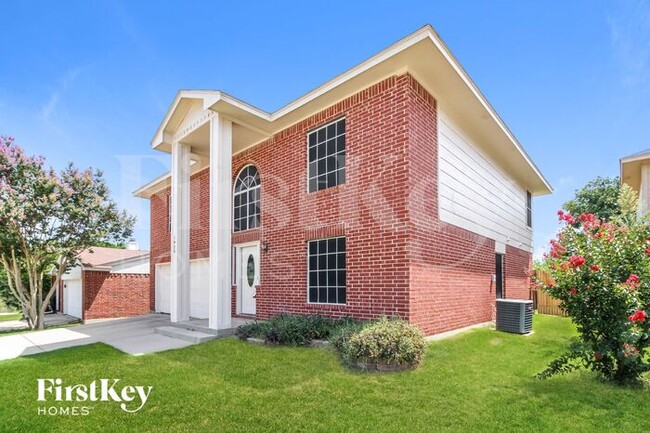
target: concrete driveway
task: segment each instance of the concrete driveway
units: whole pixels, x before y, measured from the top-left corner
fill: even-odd
[[[77,322],[79,322],[79,319],[59,313],[54,314],[46,314],[44,322],[46,328],[48,327],[62,325]],[[28,330],[28,325],[26,320],[13,320],[11,321],[6,321],[0,322],[0,332],[19,330],[23,329]]]
[[[155,328],[170,325],[169,316],[153,314],[135,318],[120,319],[65,328],[59,328],[47,330],[0,336],[0,360],[12,359],[21,356],[36,354],[64,348],[85,345],[99,342],[107,344],[128,354],[137,355],[180,348],[188,346],[193,343],[153,333]]]

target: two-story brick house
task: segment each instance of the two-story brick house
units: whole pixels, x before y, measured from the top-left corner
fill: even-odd
[[[427,26],[273,113],[265,112],[220,91],[179,91],[152,142],[153,148],[172,155],[172,172],[135,191],[137,196],[151,200],[151,310],[170,313],[173,322],[206,317],[213,329],[230,328],[234,316],[265,318],[282,312],[366,318],[399,315],[420,327],[429,335],[490,321],[497,297],[528,298],[528,276],[532,247],[532,197],[550,193],[552,189],[527,154],[432,28]]]

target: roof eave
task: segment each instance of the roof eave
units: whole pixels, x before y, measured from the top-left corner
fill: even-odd
[[[226,113],[229,117],[245,116],[247,122],[260,129],[273,133],[285,127],[284,123],[290,120],[295,123],[290,115],[297,110],[394,56],[426,39],[430,40],[457,74],[476,100],[508,141],[512,145],[529,168],[529,173],[537,178],[527,182],[532,195],[543,195],[553,193],[553,188],[516,138],[442,40],[430,25],[426,25],[417,31],[385,49],[363,62],[270,114],[252,105],[219,91],[195,91],[183,90],[178,93],[152,141],[152,147],[169,152],[171,137],[165,135],[165,127],[173,117],[178,106],[184,98],[195,99],[202,98],[204,108]],[[135,192],[135,196],[141,196],[146,187],[156,183],[155,181]],[[286,117],[285,122],[280,121]]]

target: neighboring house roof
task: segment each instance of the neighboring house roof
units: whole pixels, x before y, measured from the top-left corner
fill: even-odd
[[[153,138],[151,144],[154,149],[171,153],[171,144],[185,129],[209,120],[210,112],[219,112],[243,127],[236,129],[233,125],[233,138],[236,134],[241,139],[236,152],[254,145],[311,115],[390,76],[403,73],[409,73],[444,106],[458,115],[480,139],[481,144],[492,158],[532,193],[538,195],[552,193],[552,187],[514,136],[432,27],[427,25],[354,67],[274,112],[267,112],[220,91],[194,90],[182,90],[178,93]],[[146,198],[169,184],[169,175],[159,178],[136,191],[135,196]],[[197,163],[192,172],[201,168]],[[194,117],[187,121],[190,112]]]
[[[101,269],[110,270],[115,265],[127,261],[138,259],[144,259],[149,257],[149,251],[120,249],[103,247],[93,247],[83,251],[79,254],[78,259],[83,268]]]
[[[646,150],[641,151],[625,157],[621,158],[621,161],[629,161],[634,159],[645,158],[650,158],[650,149],[646,149]]]
[[[627,184],[635,190],[639,192],[641,179],[641,165],[650,163],[650,148],[625,157],[620,159],[620,182]]]

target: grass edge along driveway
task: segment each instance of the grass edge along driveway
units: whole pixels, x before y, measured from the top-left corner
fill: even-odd
[[[386,374],[351,372],[341,365],[334,353],[323,349],[268,347],[252,345],[233,339],[223,339],[197,346],[139,357],[128,356],[107,346],[99,344],[0,362],[0,431],[149,431],[182,432],[199,431],[248,432],[320,431],[331,432],[536,431],[642,431],[650,428],[650,391],[623,389],[599,382],[591,373],[577,373],[544,381],[532,377],[564,350],[575,330],[569,319],[537,315],[534,321],[535,334],[528,336],[511,335],[487,329],[479,329],[448,339],[431,343],[423,367],[416,371]],[[123,385],[152,385],[154,389],[142,410],[133,414],[123,412],[117,403],[75,403],[37,402],[37,378],[61,378],[66,385],[85,384],[103,378],[120,378]],[[38,407],[61,406],[91,406],[88,416],[38,415]]]

